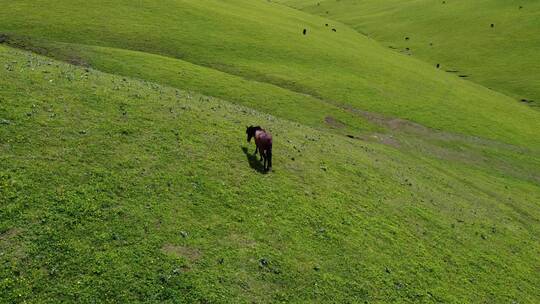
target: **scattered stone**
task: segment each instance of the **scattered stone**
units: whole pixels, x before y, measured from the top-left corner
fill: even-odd
[[[333,32],[337,32],[337,31],[334,27],[332,30]]]
[[[180,231],[180,236],[181,234],[182,238],[187,238],[188,237],[188,233],[185,231]]]
[[[12,122],[10,120],[4,119],[0,119],[0,125],[8,125]]]
[[[320,267],[319,266],[315,266],[314,265],[313,270],[318,271],[320,270]]]
[[[264,258],[261,258],[259,261],[261,267],[267,267],[269,263],[269,261]]]

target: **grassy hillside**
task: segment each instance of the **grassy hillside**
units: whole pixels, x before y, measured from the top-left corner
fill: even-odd
[[[0,19],[0,303],[108,302],[203,303],[530,303],[540,302],[540,112],[516,101],[511,88],[493,90],[443,71],[425,59],[399,53],[358,32],[357,21],[340,23],[269,1],[239,0],[134,1],[24,0],[2,3]],[[274,137],[274,171],[264,175],[250,145],[246,143],[245,126],[254,124],[270,129]],[[338,19],[352,2],[344,0],[333,3],[322,1],[320,6],[333,5]],[[515,78],[520,86],[534,89],[532,78]],[[309,0],[292,4],[319,13]],[[468,6],[464,3],[446,0],[448,6]],[[382,9],[399,3],[382,1]]]
[[[540,41],[534,38],[540,36],[540,2],[527,0],[483,0],[477,1],[449,0],[445,1],[433,0],[406,1],[384,0],[277,0],[285,4],[347,24],[356,30],[367,35],[400,52],[418,57],[434,66],[439,63],[443,70],[454,71],[470,80],[511,96],[534,107],[540,107],[540,83],[538,79],[540,72]]]
[[[474,157],[475,146],[489,159],[489,151],[498,153],[496,159],[504,159],[505,153],[523,155],[523,151],[497,144],[427,132],[422,143],[416,135],[400,134],[398,143],[383,145],[323,132],[213,98],[73,66],[0,46],[0,161],[0,302],[131,302],[135,301],[224,303],[313,302],[536,302],[540,297],[538,290],[540,190],[536,181],[512,175],[513,166],[502,166],[495,172],[495,163]],[[244,125],[258,123],[267,126],[275,135],[275,172],[263,176],[251,154],[253,147],[245,144]],[[447,143],[447,148],[429,146],[429,138]],[[470,147],[465,152],[452,149],[452,143],[458,147]],[[527,163],[515,155],[510,162]],[[538,167],[538,159],[530,158],[531,165]],[[538,169],[529,175],[538,179]]]
[[[87,62],[104,71],[142,78],[221,97],[244,104],[262,104],[264,111],[304,123],[310,116],[312,126],[324,124],[323,115],[297,114],[289,109],[304,109],[307,103],[316,108],[325,103],[324,108],[337,113],[337,108],[354,108],[411,120],[436,129],[487,138],[518,145],[539,148],[540,142],[537,137],[540,126],[539,114],[505,96],[462,80],[405,55],[395,53],[343,25],[334,25],[336,33],[324,25],[331,21],[266,1],[235,0],[231,1],[169,1],[166,6],[162,2],[148,1],[19,1],[6,3],[0,14],[0,30],[15,40],[25,40],[38,46],[54,46],[59,42],[70,43],[77,62]],[[354,130],[371,128],[364,123],[352,120],[347,112],[336,116]],[[264,90],[249,90],[251,95],[229,89],[229,84],[234,83],[233,87],[244,86],[242,79],[250,81],[252,88],[264,86]],[[178,76],[172,68],[189,66],[200,78]],[[266,96],[275,96],[281,105],[292,99],[291,107],[270,106]],[[214,80],[207,80],[207,74],[215,75]],[[66,45],[57,44],[56,49],[61,49]],[[301,35],[304,28],[308,30],[306,35]]]

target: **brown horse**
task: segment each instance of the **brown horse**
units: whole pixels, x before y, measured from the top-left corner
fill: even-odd
[[[246,128],[247,140],[249,143],[254,136],[255,139],[256,149],[254,154],[257,155],[257,150],[262,158],[259,160],[264,160],[263,165],[265,171],[270,171],[272,166],[272,135],[268,132],[267,132],[259,126],[250,126]]]

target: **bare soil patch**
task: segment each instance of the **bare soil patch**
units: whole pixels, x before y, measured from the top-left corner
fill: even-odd
[[[341,128],[345,127],[345,124],[334,118],[330,116],[326,116],[325,119],[325,123],[333,127],[337,128]]]
[[[179,246],[170,244],[166,244],[162,247],[162,251],[165,253],[179,257],[182,257],[186,259],[191,262],[194,262],[198,260],[202,255],[202,254],[199,249],[183,246]]]

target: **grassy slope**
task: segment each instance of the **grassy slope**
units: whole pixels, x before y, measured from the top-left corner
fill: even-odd
[[[61,59],[82,63],[126,78],[78,68],[0,46],[0,253],[0,301],[107,300],[111,301],[290,302],[438,302],[538,302],[540,192],[539,115],[510,98],[446,74],[409,57],[392,52],[340,24],[335,34],[323,25],[330,21],[262,1],[169,1],[166,6],[154,1],[18,1],[5,4],[0,13],[0,33],[8,33],[14,41]],[[276,138],[274,174],[259,175],[256,161],[244,154],[243,126],[254,122],[270,127]],[[427,129],[418,126],[343,109],[349,106],[411,119],[442,130],[484,137],[528,148]],[[230,103],[130,78],[134,77],[210,95],[275,115],[262,114]],[[345,125],[323,122],[330,115]],[[362,141],[334,134],[361,135]],[[300,34],[304,27],[309,29],[307,37]]]
[[[345,23],[379,41],[402,51],[406,48],[410,48],[412,54],[434,65],[438,63],[446,70],[459,70],[459,74],[468,75],[470,80],[519,99],[524,99],[537,101],[533,105],[540,106],[540,83],[538,79],[540,72],[540,40],[533,38],[540,35],[540,2],[523,0],[491,0],[467,1],[447,0],[445,4],[438,0],[399,1],[395,0],[322,0],[281,0],[286,4]],[[491,29],[490,24],[496,25]],[[407,42],[404,37],[410,38]]]
[[[242,92],[224,89],[232,82],[243,85],[235,75],[251,81],[270,83],[278,100],[287,100],[293,95],[296,100],[304,99],[296,104],[291,109],[303,108],[303,104],[324,102],[339,106],[344,105],[412,120],[437,129],[494,139],[522,146],[539,147],[540,114],[514,102],[510,98],[436,70],[431,66],[388,50],[343,25],[338,26],[336,34],[323,25],[330,21],[265,1],[236,0],[227,2],[217,1],[169,1],[166,6],[154,1],[55,1],[19,1],[7,3],[0,13],[0,30],[10,35],[38,40],[46,40],[46,44],[61,42],[109,47],[107,52],[115,57],[102,59],[103,48],[93,53],[95,47],[73,46],[84,49],[76,54],[101,69],[113,73],[117,72],[191,89],[235,101]],[[184,66],[186,62],[205,67],[197,83],[176,80],[167,72],[174,58],[182,59],[177,65]],[[321,114],[314,116],[297,114],[267,105],[265,109],[274,114],[288,113],[284,117],[305,123],[310,116],[310,125],[323,124]],[[364,122],[354,122],[347,113],[341,113],[338,118],[352,123],[351,130],[370,129]],[[259,103],[270,89],[242,98],[244,104]],[[162,55],[173,59],[169,60],[139,53],[132,53],[110,48],[135,50]],[[212,83],[204,80],[208,72],[223,80]],[[148,63],[142,72],[139,68],[139,61]],[[294,92],[276,91],[275,85]],[[307,36],[300,35],[303,28],[310,29]],[[337,114],[336,109],[329,105],[324,107]]]
[[[491,163],[471,165],[451,159],[441,159],[322,132],[225,102],[142,81],[136,81],[76,67],[0,46],[0,202],[0,302],[118,301],[247,303],[252,302],[458,302],[536,302],[540,297],[538,289],[540,194],[538,184],[504,174],[489,174]],[[246,146],[243,125],[256,122],[269,126],[276,138],[274,174],[260,175],[256,164],[241,149]]]

